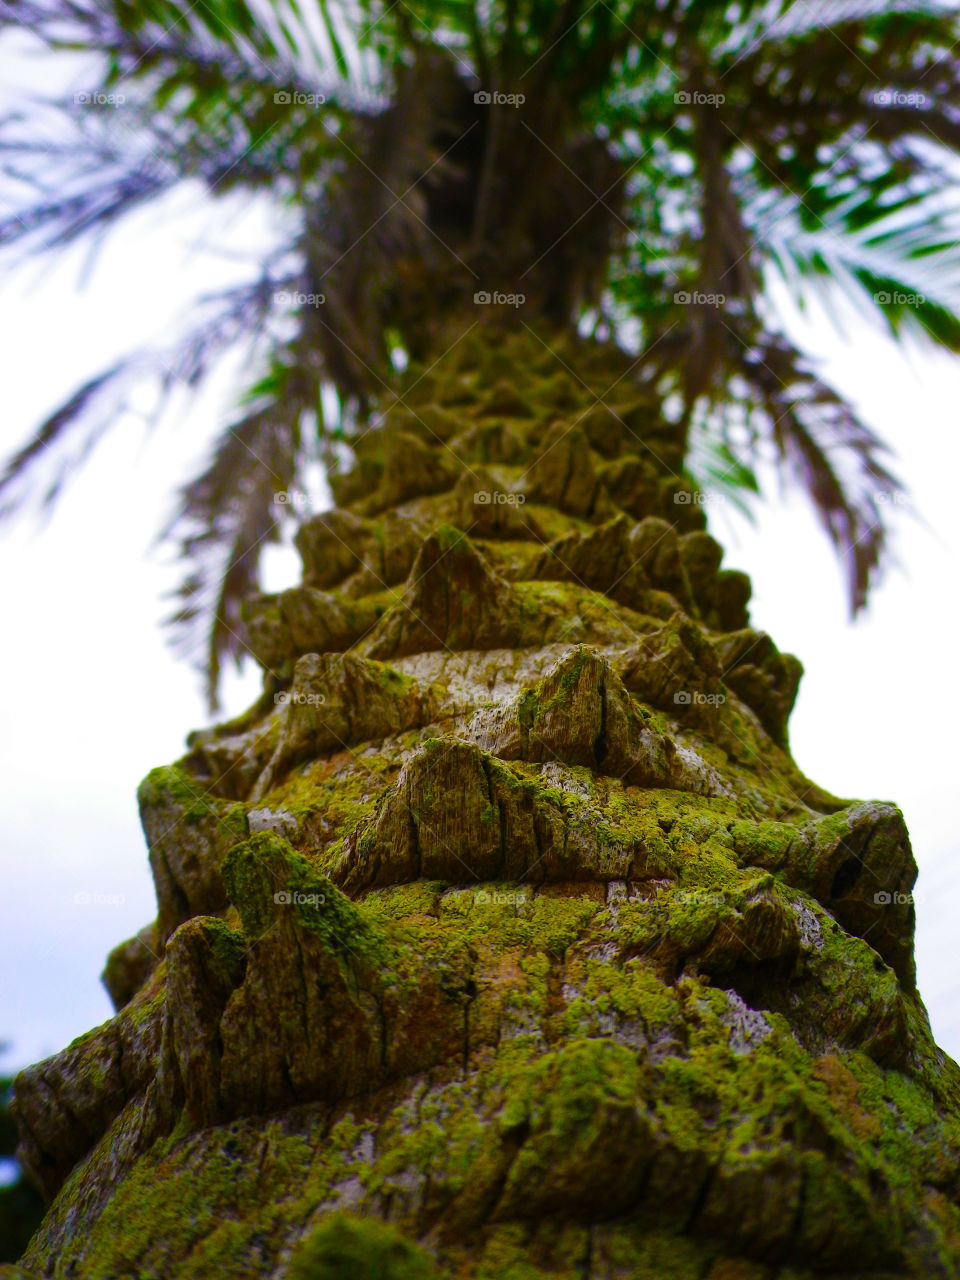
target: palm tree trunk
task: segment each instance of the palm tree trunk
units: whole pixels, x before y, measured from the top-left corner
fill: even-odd
[[[903,820],[893,805],[836,800],[804,778],[788,754],[787,723],[802,668],[748,623],[746,577],[725,568],[683,464],[684,442],[620,352],[526,321],[522,309],[490,302],[444,323],[356,445],[356,466],[332,480],[338,508],[306,520],[298,536],[304,584],[249,604],[251,646],[265,673],[265,695],[240,721],[192,736],[185,760],[149,775],[139,796],[158,898],[157,925],[114,953],[106,971],[117,1017],[17,1081],[24,1159],[53,1202],[23,1264],[39,1275],[162,1277],[597,1277],[954,1276],[960,1155],[957,1068],[936,1051],[913,977],[911,892],[916,870]]]

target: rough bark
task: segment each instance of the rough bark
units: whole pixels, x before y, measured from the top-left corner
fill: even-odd
[[[192,737],[182,762],[149,775],[140,797],[159,903],[157,924],[112,956],[108,984],[120,1010],[113,1020],[18,1079],[23,1158],[52,1200],[21,1274],[85,1277],[457,1277],[463,1280],[620,1280],[643,1276],[720,1280],[954,1277],[960,1264],[960,1076],[933,1043],[912,967],[914,857],[900,813],[890,804],[840,801],[804,778],[789,755],[786,724],[802,669],[749,623],[745,576],[726,570],[679,464],[683,442],[631,386],[626,357],[561,334],[548,342],[484,322],[433,370],[408,370],[403,393],[359,447],[357,470],[334,480],[338,506],[299,531],[303,586],[249,603],[254,649],[265,670],[265,697],[240,721]]]

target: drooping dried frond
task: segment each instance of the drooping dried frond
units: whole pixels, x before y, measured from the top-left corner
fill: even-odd
[[[169,620],[177,626],[178,648],[198,661],[207,678],[207,696],[211,709],[216,709],[219,675],[224,657],[240,660],[250,650],[240,605],[257,590],[259,561],[266,545],[280,540],[285,499],[293,488],[301,442],[300,423],[306,414],[319,411],[318,383],[291,361],[274,366],[248,397],[247,412],[230,425],[214,443],[207,466],[181,490],[174,513],[162,536],[176,539],[179,557],[188,569],[176,595],[180,604]]]
[[[200,299],[192,327],[169,346],[134,353],[92,378],[42,423],[31,438],[11,456],[0,478],[0,517],[9,516],[38,498],[42,509],[50,510],[65,485],[124,412],[132,387],[146,381],[155,389],[156,401],[152,419],[156,423],[173,394],[198,387],[222,357],[231,351],[238,340],[265,326],[278,285],[285,277],[265,275],[253,283]]]
[[[902,497],[902,485],[889,468],[889,449],[860,419],[849,403],[817,375],[809,362],[782,336],[762,334],[745,357],[744,377],[769,422],[769,432],[784,474],[806,490],[820,522],[840,556],[844,568],[851,610],[856,613],[866,602],[872,582],[886,555],[888,535],[887,520],[891,505]]]

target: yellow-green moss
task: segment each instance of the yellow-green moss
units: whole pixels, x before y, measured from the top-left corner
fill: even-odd
[[[437,1280],[437,1271],[430,1257],[389,1224],[340,1213],[330,1216],[309,1235],[297,1249],[287,1274],[289,1280]]]

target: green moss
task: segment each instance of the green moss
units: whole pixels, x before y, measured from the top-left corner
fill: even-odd
[[[797,839],[797,828],[789,824],[778,822],[767,821],[759,823],[739,822],[733,824],[730,829],[736,850],[743,862],[772,869],[780,868],[786,860],[788,852]]]
[[[584,1275],[583,1260],[588,1256],[589,1243],[585,1229],[577,1224],[544,1223],[539,1235],[544,1238],[550,1232],[550,1240],[537,1239],[536,1228],[518,1224],[502,1224],[493,1229],[484,1245],[476,1276],[478,1280],[580,1280]],[[544,1265],[538,1265],[538,1261],[545,1253]]]
[[[417,687],[417,681],[399,671],[391,665],[373,660],[369,660],[377,673],[380,683],[386,691],[399,697],[403,697],[412,689]]]
[[[161,1015],[166,995],[163,980],[165,976],[165,961],[161,960],[155,972],[154,979],[156,986],[156,992],[148,999],[135,999],[122,1010],[133,1026],[140,1028],[151,1022],[155,1018]]]
[[[214,963],[225,973],[238,980],[242,972],[243,960],[246,948],[246,942],[242,932],[229,926],[226,922],[215,917],[207,917],[204,921],[205,937]]]
[[[302,1222],[304,1213],[323,1200],[350,1161],[332,1143],[319,1167],[314,1164],[314,1154],[323,1134],[319,1125],[306,1132],[289,1133],[275,1121],[237,1122],[218,1131],[215,1144],[202,1135],[174,1136],[141,1159],[124,1179],[85,1241],[84,1275],[94,1280],[111,1280],[116,1276],[135,1275],[141,1280],[167,1280],[172,1274],[183,1280],[208,1280],[213,1274],[224,1280],[257,1280],[263,1270],[251,1238],[285,1235]],[[245,1167],[256,1152],[256,1177]]]
[[[447,886],[442,882],[419,880],[412,883],[389,886],[372,891],[364,900],[364,910],[374,918],[384,921],[398,921],[408,917],[427,916],[435,915],[438,908],[438,902]]]
[[[449,524],[442,524],[433,531],[433,536],[439,546],[442,553],[454,552],[468,541],[464,533]]]
[[[315,1229],[297,1250],[287,1274],[290,1280],[437,1280],[438,1273],[429,1255],[406,1239],[396,1228],[386,1223],[345,1214],[334,1214]]]
[[[297,769],[283,783],[268,794],[263,803],[271,808],[288,810],[300,819],[315,814],[322,815],[328,828],[335,830],[350,828],[371,812],[377,795],[387,784],[386,762],[374,756],[370,765],[364,767],[351,762],[331,775],[326,762]]]
[[[233,848],[223,863],[222,874],[229,897],[239,911],[247,937],[258,937],[275,923],[278,911],[292,910],[301,926],[321,937],[333,953],[376,961],[386,959],[386,943],[365,914],[283,839],[272,832],[264,832]]]
[[[642,1277],[655,1277],[659,1280],[702,1280],[706,1275],[721,1280],[766,1280],[767,1271],[747,1265],[729,1270],[709,1270],[712,1259],[718,1258],[720,1252],[716,1244],[707,1240],[698,1240],[659,1229],[655,1223],[647,1224],[628,1224],[607,1233],[603,1252],[615,1274]]]
[[[153,769],[142,782],[138,790],[138,800],[142,808],[172,803],[182,809],[182,820],[193,825],[209,818],[216,821],[222,830],[240,841],[247,833],[246,813],[242,805],[217,799],[209,795],[206,784],[194,778],[180,764]]]
[[[570,635],[570,626],[576,618],[582,623],[582,633],[578,638],[587,643],[608,643],[621,639],[628,644],[649,620],[600,593],[569,582],[518,582],[514,588],[516,601],[527,622],[522,628],[518,644],[549,643]]]
[[[450,935],[473,944],[482,943],[494,952],[513,946],[534,948],[543,953],[560,957],[582,935],[584,930],[603,908],[599,904],[585,897],[551,898],[533,895],[530,891],[509,883],[488,883],[469,890],[451,891],[440,898],[438,926],[451,930]],[[510,895],[523,895],[523,902],[510,902]],[[489,901],[478,900],[478,892],[488,893]],[[499,893],[507,899],[505,904],[496,900]]]
[[[637,1022],[641,1025],[644,1039],[652,1043],[667,1037],[679,1040],[683,1033],[683,1021],[677,993],[661,981],[644,962],[636,958],[629,960],[622,967],[588,958],[579,971],[575,966],[568,976],[576,985],[578,993],[569,1003],[560,1017],[559,1028],[564,1035],[597,1034],[604,1019],[611,1014],[619,1024]]]

